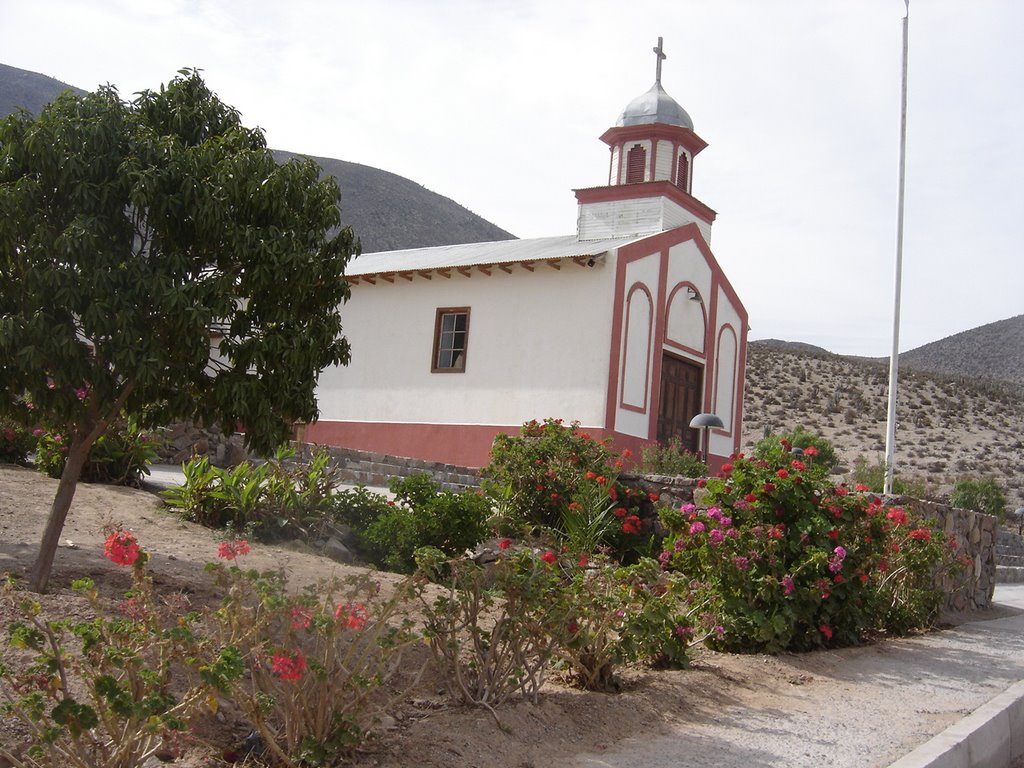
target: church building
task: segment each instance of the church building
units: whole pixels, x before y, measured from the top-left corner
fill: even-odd
[[[693,451],[705,449],[690,421],[698,413],[715,413],[725,426],[709,429],[707,451],[714,468],[740,447],[748,318],[744,307],[710,248],[714,211],[694,196],[695,158],[708,145],[695,132],[691,117],[661,86],[661,67],[664,56],[659,38],[655,85],[627,105],[614,125],[600,137],[610,150],[607,185],[575,190],[579,210],[575,235],[361,254],[346,270],[353,292],[344,310],[344,332],[352,347],[352,363],[322,372],[317,393],[321,417],[303,429],[303,441],[473,467],[485,466],[496,433],[516,434],[524,421],[554,418],[578,422],[595,438],[612,437],[616,450],[632,449],[678,437]]]

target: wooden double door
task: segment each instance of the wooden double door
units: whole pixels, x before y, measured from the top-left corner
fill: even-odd
[[[672,437],[678,438],[685,449],[696,454],[699,450],[699,430],[689,428],[690,420],[701,411],[703,380],[703,367],[668,355],[664,355],[662,363],[661,374],[661,392],[657,428],[657,441],[662,444],[667,444]]]

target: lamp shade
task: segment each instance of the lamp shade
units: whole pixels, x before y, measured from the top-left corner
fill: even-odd
[[[710,413],[700,413],[692,418],[689,424],[690,428],[705,428],[709,427],[722,428],[725,426],[721,418],[714,414]]]

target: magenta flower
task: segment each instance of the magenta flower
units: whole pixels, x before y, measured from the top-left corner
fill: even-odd
[[[690,535],[695,535],[702,532],[706,530],[704,523],[697,521],[692,523],[689,529]]]
[[[788,596],[788,595],[792,594],[795,589],[795,584],[793,578],[787,574],[782,577],[781,581],[784,591],[784,595]]]

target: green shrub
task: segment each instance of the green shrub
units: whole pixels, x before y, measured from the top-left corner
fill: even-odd
[[[773,453],[781,443],[787,451],[796,448],[804,450],[809,447],[813,447],[816,452],[812,459],[805,459],[805,463],[823,467],[829,472],[838,464],[838,458],[834,446],[825,438],[805,429],[802,425],[798,425],[792,430],[779,435],[770,433],[757,443],[754,450],[754,455],[762,458]]]
[[[686,449],[678,438],[672,437],[666,445],[659,444],[651,445],[641,449],[641,461],[638,468],[643,474],[678,476],[690,478],[698,478],[705,477],[708,473],[708,466],[695,455]]]
[[[82,470],[80,480],[89,483],[138,486],[144,474],[149,475],[148,467],[157,457],[154,438],[137,428],[132,419],[112,423],[107,431],[97,439],[90,449],[88,458]],[[68,439],[63,435],[45,431],[39,438],[36,447],[36,467],[51,478],[59,478],[65,469]]]
[[[397,572],[408,573],[415,569],[414,551],[423,547],[433,547],[449,556],[458,555],[475,546],[487,535],[490,509],[487,499],[474,491],[453,492],[444,490],[427,474],[421,473],[405,478],[393,478],[390,487],[395,496],[395,502],[386,503],[387,509],[374,517],[365,528],[353,525],[362,551],[374,564]]]
[[[15,464],[23,466],[28,466],[28,456],[34,448],[36,443],[36,437],[22,426],[14,422],[0,419],[0,464]]]
[[[1007,499],[1002,489],[994,479],[988,478],[977,479],[965,478],[956,482],[951,497],[951,503],[957,507],[995,516],[1001,520],[1005,517],[1007,509]]]
[[[183,465],[185,480],[180,487],[168,489],[161,494],[168,505],[177,510],[187,519],[214,528],[226,528],[265,541],[318,535],[334,518],[334,492],[338,484],[336,472],[331,466],[329,454],[323,449],[317,450],[307,463],[294,463],[295,451],[289,448],[281,448],[274,458],[262,463],[244,462],[229,470],[212,466],[206,456],[195,458]]]
[[[865,457],[859,456],[854,461],[852,476],[854,483],[874,493],[883,493],[886,470],[886,463],[881,459],[870,465]],[[896,495],[918,498],[927,498],[930,494],[928,483],[924,479],[917,477],[904,477],[894,473],[892,492]]]
[[[884,507],[877,497],[852,492],[829,481],[824,466],[805,463],[807,457],[794,458],[782,444],[763,451],[761,459],[738,459],[724,466],[721,476],[707,481],[706,509],[689,505],[663,513],[663,521],[669,532],[661,563],[704,584],[721,604],[722,637],[711,642],[725,649],[739,652],[797,650],[855,644],[876,633],[900,633],[927,626],[937,614],[943,597],[935,578],[937,570],[953,567],[953,555],[942,533],[904,509]]]

